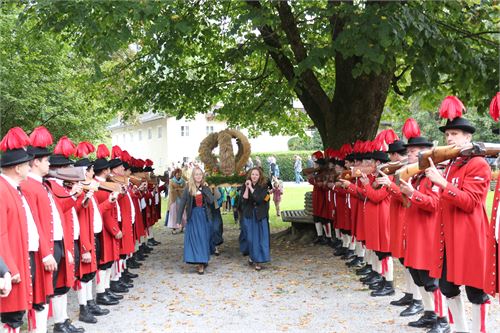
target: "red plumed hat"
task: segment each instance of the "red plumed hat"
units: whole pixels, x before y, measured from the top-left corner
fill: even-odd
[[[144,168],[145,164],[145,161],[141,159],[137,159],[136,162],[136,167],[140,168]]]
[[[104,159],[108,158],[110,155],[110,154],[109,150],[106,145],[102,144],[99,144],[97,149],[96,156],[99,160],[100,158]]]
[[[348,143],[342,145],[340,149],[340,153],[342,157],[343,158],[344,158],[348,155],[352,153],[353,151],[352,145]]]
[[[318,150],[319,151],[317,151],[312,154],[312,158],[313,157],[317,160],[324,159],[324,155],[323,152],[322,152]]]
[[[0,150],[4,152],[8,150],[23,149],[30,145],[30,140],[26,133],[24,132],[22,128],[18,127],[14,127],[9,130],[0,143]]]
[[[47,128],[43,126],[38,126],[40,127],[35,128],[31,134],[30,136],[31,146],[35,147],[44,148],[45,148],[53,144],[53,138],[51,134],[47,129]]]
[[[149,167],[153,166],[154,162],[152,160],[148,159],[146,159],[145,162],[145,166],[148,167]]]
[[[62,136],[64,137],[61,137],[56,146],[54,149],[54,154],[62,155],[63,156],[67,158],[71,155],[75,153],[76,148],[74,144],[67,136]]]
[[[451,121],[462,116],[462,115],[465,110],[463,103],[455,96],[447,96],[442,102],[439,110],[439,114],[441,118],[450,120]]]
[[[118,146],[116,145],[112,147],[111,156],[112,159],[119,158],[120,158],[122,153],[122,149]]]
[[[408,139],[418,137],[421,135],[421,132],[418,124],[415,119],[411,118],[410,118],[405,121],[402,130],[403,135]]]
[[[90,142],[84,141],[78,144],[76,148],[75,156],[79,158],[87,158],[89,154],[95,151],[95,147]]]
[[[123,150],[121,154],[121,157],[120,157],[122,161],[130,164],[131,166],[131,163],[130,163],[132,158],[129,153],[125,150]]]
[[[500,92],[497,92],[496,94],[491,101],[489,108],[489,111],[490,115],[495,122],[499,122],[498,121],[500,117]]]
[[[382,131],[377,135],[376,139],[379,138],[379,140],[383,140],[386,144],[391,144],[395,142],[393,141],[399,140],[399,138],[397,134],[395,133],[393,129],[386,129]]]

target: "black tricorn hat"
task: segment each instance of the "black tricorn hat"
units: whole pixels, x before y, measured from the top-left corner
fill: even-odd
[[[388,162],[389,160],[389,159],[386,153],[382,151],[375,151],[371,153],[370,154],[370,158],[376,160],[383,162]]]
[[[417,146],[429,147],[433,147],[433,143],[428,141],[425,137],[419,136],[417,137],[413,137],[409,139],[407,144],[403,145],[406,147]]]
[[[150,172],[154,171],[154,168],[150,167],[152,166],[148,166],[144,168],[145,173],[146,172]]]
[[[92,165],[94,163],[87,158],[83,158],[75,162],[74,166],[77,167],[88,167]]]
[[[127,170],[131,169],[131,167],[127,162],[123,162],[124,169]]]
[[[102,158],[99,158],[94,161],[94,171],[96,172],[109,168],[109,163],[106,159]]]
[[[51,166],[59,167],[61,166],[65,166],[69,165],[74,164],[74,161],[73,161],[61,154],[54,154],[49,157],[49,161]]]
[[[123,162],[118,158],[114,158],[109,161],[109,168],[112,169],[113,169],[123,164]]]
[[[387,153],[406,153],[406,149],[404,141],[400,140],[397,140],[390,144],[389,144]]]
[[[445,126],[443,126],[439,127],[439,130],[444,133],[446,130],[453,129],[459,129],[471,134],[473,134],[476,130],[474,126],[466,119],[461,117],[458,117],[450,121],[449,119],[448,119]]]
[[[8,150],[1,154],[0,167],[6,167],[13,166],[33,160],[33,155],[29,154],[25,149],[19,148],[20,149],[16,149]]]
[[[29,154],[34,156],[34,158],[42,158],[40,157],[50,156],[52,153],[49,149],[42,147],[27,146],[27,151]]]
[[[351,162],[355,160],[354,154],[352,153],[347,155],[346,154],[345,160],[350,161],[351,161]]]

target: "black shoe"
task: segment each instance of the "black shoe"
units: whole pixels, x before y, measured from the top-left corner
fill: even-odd
[[[143,254],[140,250],[136,252],[136,261],[145,261],[147,257],[147,255]]]
[[[98,293],[96,296],[96,303],[100,305],[107,305],[107,306],[111,305],[115,305],[119,304],[119,301],[116,299],[112,298],[108,295],[105,293]]]
[[[365,266],[360,268],[356,270],[356,275],[360,276],[361,275],[368,275],[373,272],[372,271],[371,265],[367,264]]]
[[[421,328],[432,328],[436,322],[437,320],[437,316],[435,312],[433,311],[425,311],[424,313],[417,321],[409,322],[408,325],[412,327]]]
[[[381,288],[372,292],[371,295],[373,297],[377,297],[390,296],[395,294],[394,286],[393,285],[393,281],[386,281],[384,278],[383,282],[384,281]]]
[[[120,283],[119,281],[110,281],[110,290],[114,293],[128,293],[129,291],[129,289],[121,284]]]
[[[149,239],[147,242],[147,245],[151,247],[156,246],[156,244],[151,240],[153,239]]]
[[[313,244],[317,244],[321,242],[322,238],[321,237],[323,236],[316,236],[313,241]]]
[[[87,305],[80,305],[79,320],[79,321],[87,323],[93,324],[97,323],[97,319],[92,313],[90,309]]]
[[[148,254],[152,252],[153,250],[153,248],[149,247],[145,244],[143,244],[142,246],[141,244],[142,251],[146,254]]]
[[[72,333],[72,331],[64,324],[66,323],[56,323],[54,324],[53,333]]]
[[[404,310],[400,313],[400,316],[405,317],[412,316],[424,312],[424,309],[423,304],[421,300],[413,300],[411,304]]]
[[[151,238],[152,242],[156,245],[160,245],[162,243],[158,241],[157,241],[153,238]]]
[[[131,279],[137,278],[140,275],[133,273],[132,273],[127,269],[126,268],[122,274],[122,276],[124,276]]]
[[[334,243],[331,238],[328,238],[327,236],[327,244],[325,244],[331,247],[331,248],[335,248]]]
[[[381,281],[375,282],[371,284],[368,284],[368,286],[369,290],[376,291],[383,289],[385,285],[385,281],[383,278]]]
[[[117,294],[116,294],[109,289],[106,289],[105,294],[109,296],[112,299],[119,300],[121,300],[125,297],[123,295]]]
[[[366,285],[371,285],[375,283],[377,283],[383,280],[383,278],[380,274],[376,273],[377,274],[371,277],[371,278],[364,282],[362,282]]]
[[[326,236],[321,236],[320,239],[319,244],[322,245],[326,245],[328,244],[328,240]]]
[[[109,314],[111,312],[107,309],[104,309],[98,306],[94,300],[91,300],[87,301],[87,306],[90,312],[95,316],[101,316]]]
[[[341,257],[342,260],[350,260],[355,258],[356,257],[353,250],[347,250],[347,252],[342,256]]]
[[[142,265],[142,264],[137,262],[134,256],[128,260],[127,261],[127,268],[133,269],[137,269],[141,267]]]
[[[405,293],[403,297],[398,300],[392,301],[390,303],[391,305],[398,306],[407,306],[411,304],[413,299],[413,295],[410,293]]]
[[[349,249],[345,247],[341,247],[339,248],[335,251],[334,252],[334,256],[342,256],[346,254],[348,250]]]
[[[433,325],[431,329],[426,333],[447,333],[451,332],[451,329],[447,319],[444,317],[439,317]]]
[[[374,277],[378,275],[378,273],[374,271],[371,271],[370,273],[365,276],[360,278],[359,281],[363,283],[364,283],[370,280]]]
[[[361,257],[357,257],[357,255],[354,259],[345,263],[347,267],[353,267],[360,266],[361,268],[361,264],[363,260]]]
[[[342,247],[343,243],[343,241],[339,239],[336,239],[333,243],[333,247],[336,249]]]
[[[121,278],[118,282],[118,285],[122,286],[122,287],[130,289],[134,287],[134,285],[132,283],[126,282],[122,279]]]
[[[122,272],[122,276],[120,277],[120,281],[125,282],[123,283],[133,284],[133,280],[129,277],[125,275]]]
[[[72,323],[70,319],[69,318],[65,320],[64,325],[68,328],[69,332],[74,333],[84,333],[85,331],[85,329],[81,327],[75,327]]]

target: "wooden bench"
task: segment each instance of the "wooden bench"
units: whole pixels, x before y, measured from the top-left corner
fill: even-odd
[[[281,212],[281,217],[283,222],[300,223],[314,223],[312,215],[308,215],[304,210],[286,210]]]

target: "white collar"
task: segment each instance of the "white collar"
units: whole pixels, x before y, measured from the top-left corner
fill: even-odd
[[[43,177],[40,176],[34,173],[30,172],[29,172],[28,176],[33,179],[41,183],[43,183]]]
[[[13,188],[17,190],[17,189],[19,186],[19,184],[18,184],[10,177],[4,174],[0,174],[0,176],[4,178]]]

